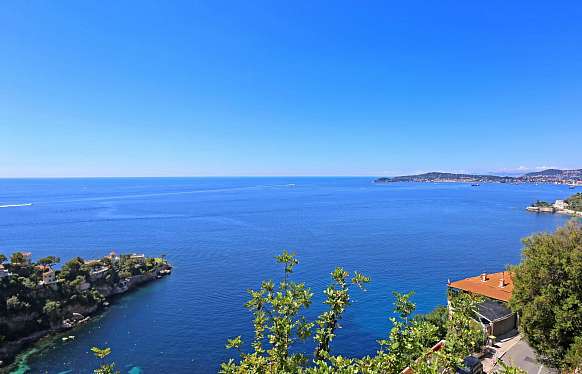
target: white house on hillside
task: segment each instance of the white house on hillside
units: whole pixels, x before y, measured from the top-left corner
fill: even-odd
[[[47,271],[43,272],[42,276],[43,280],[41,282],[42,285],[49,285],[57,282],[56,279],[56,274],[54,270],[50,268]]]

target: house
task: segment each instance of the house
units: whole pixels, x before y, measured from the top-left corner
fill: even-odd
[[[109,268],[110,267],[104,266],[102,266],[91,271],[90,273],[90,277],[91,281],[95,281],[102,278],[108,272]]]
[[[49,285],[57,282],[56,279],[56,274],[54,270],[50,268],[48,268],[48,270],[42,273],[42,278],[41,285]]]
[[[143,254],[131,254],[129,258],[136,261],[141,264],[145,263],[145,255]]]
[[[0,279],[2,279],[10,276],[11,274],[5,269],[3,265],[0,264]]]
[[[107,256],[104,257],[107,258],[113,263],[116,263],[120,261],[120,257],[117,255],[115,251],[113,251]]]
[[[554,204],[553,205],[554,208],[557,209],[561,210],[568,209],[568,204],[563,200],[556,200]]]
[[[468,292],[475,295],[482,296],[486,299],[477,305],[476,318],[482,325],[488,336],[501,336],[506,334],[517,328],[518,319],[516,314],[511,312],[507,305],[511,297],[513,290],[513,280],[510,272],[497,272],[499,273],[488,274],[484,273],[479,276],[472,277],[449,283],[449,289],[454,292]]]

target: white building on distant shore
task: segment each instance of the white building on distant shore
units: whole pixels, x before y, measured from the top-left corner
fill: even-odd
[[[554,208],[558,209],[563,210],[568,208],[568,204],[563,200],[556,200],[554,204],[553,203]]]
[[[130,259],[135,260],[139,263],[145,263],[145,254],[135,254],[135,253],[130,256]]]

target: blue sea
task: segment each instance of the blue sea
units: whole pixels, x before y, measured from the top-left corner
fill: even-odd
[[[111,347],[111,358],[123,373],[216,373],[220,363],[235,355],[224,348],[226,339],[240,334],[248,341],[251,336],[251,316],[243,306],[248,297],[245,290],[258,287],[262,279],[280,279],[282,271],[273,258],[284,249],[296,252],[300,262],[293,275],[295,280],[307,282],[315,294],[310,317],[322,310],[323,288],[330,282],[329,274],[336,265],[367,274],[373,279],[366,292],[353,291],[353,304],[347,312],[333,346],[334,352],[358,356],[376,352],[376,340],[385,337],[390,327],[388,319],[392,306],[391,291],[415,291],[414,300],[422,313],[446,302],[446,281],[500,270],[520,260],[521,238],[536,232],[551,231],[568,221],[566,216],[528,213],[524,208],[533,201],[563,198],[573,193],[564,186],[483,184],[477,188],[466,184],[372,184],[372,178],[325,178],[284,177],[278,178],[133,178],[0,180],[0,206],[30,204],[0,208],[0,253],[20,250],[32,251],[34,258],[55,254],[65,260],[75,256],[94,258],[111,252],[142,252],[151,256],[166,254],[174,266],[174,274],[117,300],[105,314],[73,333],[75,340],[59,341],[29,355],[20,372],[43,373],[89,373],[99,364],[89,351],[92,346]]]

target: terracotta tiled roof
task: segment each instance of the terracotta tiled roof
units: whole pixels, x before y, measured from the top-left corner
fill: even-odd
[[[482,275],[461,280],[449,283],[449,287],[466,291],[476,294],[488,297],[492,299],[508,302],[511,297],[513,289],[513,284],[510,272],[500,272],[498,273],[486,274],[485,282],[482,279]],[[500,287],[500,280],[504,279],[505,287]]]

